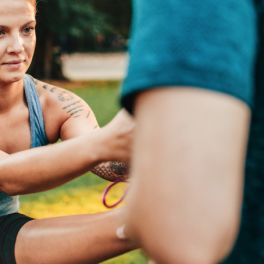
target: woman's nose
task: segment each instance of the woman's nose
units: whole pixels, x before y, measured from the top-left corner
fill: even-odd
[[[21,34],[15,34],[11,36],[10,35],[10,40],[7,51],[10,53],[19,53],[23,51],[24,49],[24,43],[23,38],[19,35]]]

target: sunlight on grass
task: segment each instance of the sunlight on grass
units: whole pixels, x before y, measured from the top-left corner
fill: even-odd
[[[92,186],[73,188],[65,190],[63,189],[47,191],[37,195],[34,200],[27,200],[26,195],[22,200],[21,208],[21,212],[35,218],[41,218],[58,216],[67,215],[91,213],[95,213],[107,211],[108,209],[104,207],[101,201],[103,191],[107,184],[103,184],[97,185]],[[125,184],[120,183],[114,190],[110,192],[107,198],[111,204],[112,203],[120,198],[123,194],[126,188]]]
[[[105,182],[96,185],[84,187],[63,188],[63,187],[53,190],[41,193],[42,194],[27,195],[22,197],[21,212],[36,218],[42,218],[69,215],[93,213],[103,212],[108,210],[103,205],[101,201],[103,189],[109,184]],[[138,250],[136,250],[104,262],[106,264],[145,264],[147,261],[143,254]],[[121,183],[110,192],[108,198],[109,202],[112,203],[122,196],[127,187],[126,184]]]

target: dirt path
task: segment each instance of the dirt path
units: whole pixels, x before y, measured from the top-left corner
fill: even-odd
[[[63,63],[63,72],[67,78],[74,81],[97,80],[119,80],[123,79],[126,71],[127,61],[127,53],[76,53],[71,55],[63,55],[62,59]]]

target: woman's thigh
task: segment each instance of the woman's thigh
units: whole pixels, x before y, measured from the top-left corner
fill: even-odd
[[[90,263],[97,263],[103,260],[125,252],[135,247],[128,241],[121,241],[116,236],[115,231],[121,224],[120,210],[92,215],[84,215],[68,216],[46,219],[42,219],[34,220],[24,225],[18,234],[16,245],[16,256],[17,264],[34,264],[38,263],[53,264],[67,264]]]

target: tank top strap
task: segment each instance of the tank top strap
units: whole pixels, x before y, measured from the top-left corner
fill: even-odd
[[[36,87],[35,83],[31,75],[25,75],[24,80],[24,89],[25,97],[29,112],[29,117],[31,133],[31,148],[47,145],[49,143],[46,135],[44,121],[43,114]]]

